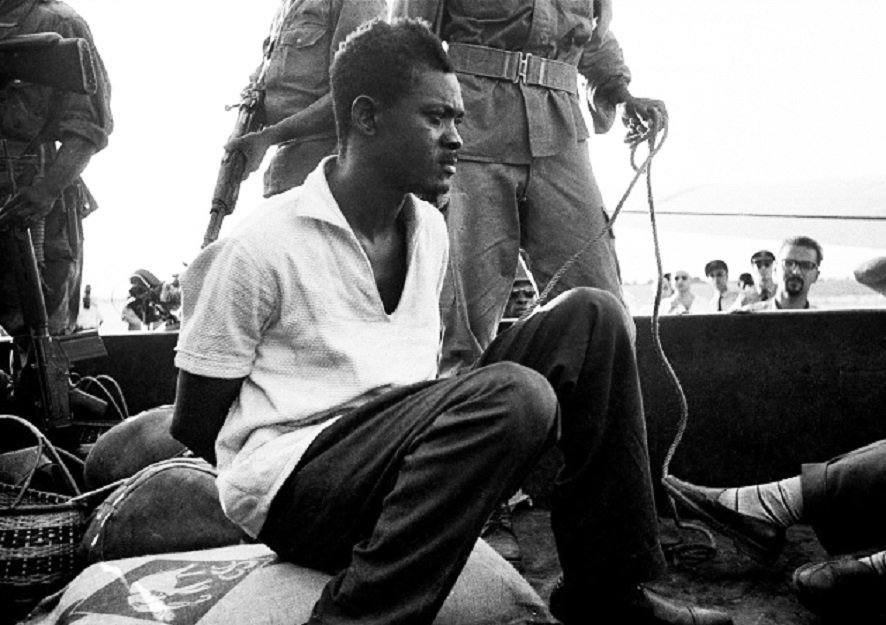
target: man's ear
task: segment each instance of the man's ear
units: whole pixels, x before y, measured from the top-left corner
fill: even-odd
[[[379,110],[378,104],[372,97],[365,95],[360,95],[355,98],[351,107],[351,128],[360,132],[366,135],[374,135],[377,131],[377,118]]]

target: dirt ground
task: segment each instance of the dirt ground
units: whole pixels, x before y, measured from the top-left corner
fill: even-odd
[[[795,526],[789,530],[787,548],[772,567],[761,566],[737,550],[729,539],[713,532],[717,552],[711,558],[694,564],[689,562],[671,565],[666,577],[654,584],[655,588],[673,598],[727,611],[732,615],[736,625],[819,625],[825,622],[806,610],[795,597],[791,589],[791,577],[795,568],[808,561],[825,559],[826,555],[819,545],[812,530],[807,526]],[[546,601],[560,572],[552,535],[549,529],[549,512],[539,507],[531,507],[524,504],[514,510],[514,525],[523,554],[525,577]],[[701,541],[703,535],[694,531],[677,531],[673,521],[662,519],[663,545]],[[855,622],[838,625],[863,625]]]

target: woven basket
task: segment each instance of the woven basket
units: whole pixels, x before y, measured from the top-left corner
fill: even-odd
[[[76,575],[75,549],[85,529],[88,513],[88,498],[82,495],[78,486],[55,447],[39,430],[28,421],[12,415],[0,415],[0,422],[14,422],[31,431],[38,442],[34,465],[25,478],[17,485],[0,484],[0,596],[4,602],[22,607],[32,604],[44,596],[61,588]],[[70,495],[42,492],[29,487],[43,452],[59,467]]]

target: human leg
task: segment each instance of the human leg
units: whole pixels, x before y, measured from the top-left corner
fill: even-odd
[[[556,392],[561,409],[561,448],[564,454],[564,466],[557,478],[552,506],[552,522],[565,577],[592,586],[644,581],[653,578],[663,565],[650,477],[645,425],[634,353],[627,329],[628,318],[614,297],[599,290],[583,288],[562,295],[499,336],[480,360],[480,366],[508,359],[534,369],[546,377]]]
[[[551,597],[551,610],[568,625],[597,617],[603,622],[660,623],[732,623],[726,614],[672,603],[639,585],[656,577],[664,568],[651,483],[644,417],[634,350],[626,312],[614,295],[597,289],[578,288],[561,295],[497,337],[480,361],[480,366],[509,359],[544,374],[556,393],[561,411],[559,443],[565,463],[556,480],[552,510],[552,526],[563,572],[563,583]]]
[[[54,207],[45,220],[45,237],[43,249],[44,261],[41,271],[44,289],[45,304],[49,323],[49,332],[54,335],[63,335],[73,331],[76,320],[75,310],[79,311],[79,290],[81,265],[80,260],[80,252],[82,240],[80,219],[76,207],[63,197],[55,203]]]
[[[593,241],[562,276],[550,294],[554,296],[576,286],[590,286],[600,288],[622,297],[618,264],[612,232],[604,232],[608,222],[603,200],[595,179],[589,157],[587,141],[580,141],[565,147],[561,153],[553,156],[533,159],[530,169],[525,201],[520,210],[521,232],[521,244],[531,259],[531,269],[540,289],[544,289],[557,271],[577,252]]]
[[[441,312],[444,324],[443,351],[441,359],[441,373],[449,374],[470,366],[495,337],[498,325],[508,299],[516,270],[519,252],[519,222],[517,207],[525,181],[527,167],[521,166],[460,160],[458,173],[453,182],[445,212],[450,243],[450,260],[441,298]]]
[[[886,440],[881,440],[821,463],[804,464],[802,468],[803,493],[805,504],[805,516],[814,529],[821,544],[830,554],[843,554],[886,547]]]
[[[394,391],[346,415],[318,436],[276,497],[260,538],[281,555],[298,563],[337,573],[324,590],[311,620],[317,623],[430,623],[457,578],[486,518],[506,492],[516,488],[538,456],[554,440],[551,434],[557,411],[556,400],[546,380],[524,367],[502,363],[424,387]]]

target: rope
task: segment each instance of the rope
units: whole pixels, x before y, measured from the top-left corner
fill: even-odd
[[[658,132],[654,129],[645,134],[629,136],[631,147],[631,164],[635,173],[628,186],[615,208],[607,225],[595,236],[589,240],[562,265],[552,276],[538,298],[537,305],[541,305],[546,302],[555,287],[564,275],[581,256],[589,250],[594,243],[610,232],[626,201],[641,176],[645,173],[647,174],[647,185],[649,185],[649,171],[652,160],[659,152],[667,138],[668,126],[664,125],[660,140],[656,143]],[[638,146],[644,142],[648,142],[649,151],[646,158],[638,168],[635,162],[635,157]],[[651,199],[651,189],[648,195]],[[658,246],[656,242],[656,251],[658,251]]]
[[[662,477],[669,475],[670,464],[683,438],[688,422],[688,405],[682,385],[663,349],[660,335],[659,312],[661,300],[661,287],[664,280],[660,245],[657,228],[651,172],[652,161],[667,140],[668,128],[665,124],[659,140],[657,128],[644,132],[638,132],[636,127],[632,129],[626,140],[630,145],[630,161],[634,175],[616,206],[608,224],[595,236],[589,240],[555,272],[539,296],[535,306],[540,306],[547,300],[559,281],[578,259],[595,243],[610,231],[639,179],[645,174],[647,197],[658,279],[651,320],[651,334],[655,350],[677,395],[680,406],[680,413],[676,433],[669,447],[662,465]],[[704,538],[702,542],[688,541],[682,538],[666,547],[666,553],[673,562],[679,564],[696,564],[713,557],[716,552],[714,537],[703,525],[680,520],[673,497],[667,496],[676,527],[684,531],[689,530],[701,533]],[[648,153],[643,162],[637,166],[636,157],[638,148],[643,142],[648,144]]]

